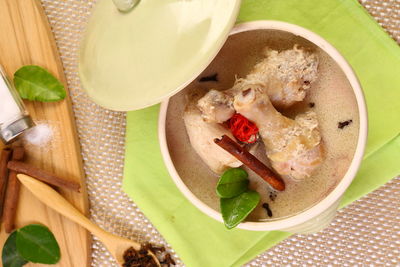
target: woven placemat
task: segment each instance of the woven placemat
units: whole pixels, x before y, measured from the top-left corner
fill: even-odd
[[[80,40],[95,0],[41,0],[50,22],[64,66],[71,95],[83,156],[91,208],[91,219],[105,229],[116,234],[141,241],[149,241],[166,246],[174,256],[179,267],[184,265],[173,250],[132,201],[121,189],[124,159],[125,113],[109,111],[102,108],[90,101],[81,88],[77,70],[77,56]],[[385,265],[389,266],[400,265],[400,178],[398,177],[379,189],[371,193],[340,211],[328,229],[319,233],[310,235],[295,235],[260,255],[246,266],[285,265],[337,265],[344,266],[367,265]],[[361,2],[373,16],[397,42],[400,42],[400,0],[362,0]],[[102,244],[95,237],[93,243],[92,266],[117,266]]]

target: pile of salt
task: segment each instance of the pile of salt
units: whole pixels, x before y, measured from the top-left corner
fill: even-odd
[[[34,127],[27,131],[24,136],[24,141],[27,143],[35,146],[42,147],[48,144],[51,140],[53,136],[53,130],[51,126],[47,124],[43,123],[42,124],[38,124]]]

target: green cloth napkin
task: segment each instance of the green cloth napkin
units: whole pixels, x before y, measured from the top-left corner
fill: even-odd
[[[400,173],[400,165],[398,161],[400,157],[400,77],[399,73],[400,61],[400,50],[395,42],[385,33],[356,0],[244,0],[238,20],[240,22],[265,19],[287,21],[312,30],[328,40],[342,53],[356,71],[365,92],[369,114],[369,135],[366,153],[358,174],[343,198],[342,207],[379,187]],[[142,110],[128,113],[127,122],[125,171],[123,188],[171,245],[187,266],[211,267],[240,266],[290,235],[279,231],[266,232],[254,232],[237,229],[226,230],[224,225],[203,214],[182,195],[169,176],[161,157],[157,135],[157,124],[159,105]]]

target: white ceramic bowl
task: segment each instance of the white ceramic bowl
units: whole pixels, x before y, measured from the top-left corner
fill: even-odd
[[[354,91],[359,111],[359,137],[355,153],[352,161],[346,173],[335,188],[322,200],[310,208],[293,216],[272,221],[262,222],[244,222],[239,224],[237,228],[259,231],[279,230],[297,233],[308,233],[317,231],[327,226],[334,217],[341,198],[355,176],[362,160],[367,138],[367,113],[366,106],[362,90],[359,82],[354,72],[348,63],[338,51],[324,39],[316,34],[306,29],[299,26],[283,22],[275,21],[256,21],[236,25],[232,31],[231,35],[247,31],[260,30],[278,30],[288,32],[301,37],[311,42],[322,49],[333,59],[334,59],[345,75]],[[166,118],[169,100],[165,100],[161,105],[159,120],[159,138],[161,150],[166,166],[173,180],[179,189],[189,201],[203,212],[218,221],[223,222],[221,214],[204,203],[192,193],[182,180],[174,166],[170,156],[166,139]]]

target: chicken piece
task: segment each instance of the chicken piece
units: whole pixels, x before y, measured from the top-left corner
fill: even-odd
[[[222,123],[230,119],[235,113],[233,106],[233,96],[223,92],[215,90],[216,89],[211,89],[197,102],[197,106],[200,110],[202,112],[202,116],[205,121],[210,122]]]
[[[259,129],[259,133],[261,136],[265,146],[267,155],[271,162],[272,167],[281,175],[287,175],[296,180],[301,180],[310,176],[323,160],[323,152],[316,114],[312,111],[299,115],[293,120],[284,116],[275,109],[265,91],[260,84],[255,84],[251,85],[247,84],[235,97],[234,104],[236,111],[255,123]]]
[[[250,73],[243,79],[237,79],[235,87],[242,87],[242,83],[251,82],[249,83],[259,82],[263,84],[273,105],[278,108],[286,108],[304,99],[307,91],[312,83],[317,79],[317,70],[319,61],[317,55],[297,46],[299,45],[294,45],[293,49],[278,52],[267,47],[264,52],[265,58],[253,67]]]
[[[222,125],[214,122],[207,122],[203,120],[202,114],[196,106],[196,102],[189,102],[185,110],[183,118],[190,141],[193,148],[203,161],[209,166],[211,170],[218,174],[223,173],[226,169],[239,167],[243,164],[230,154],[213,142],[215,138],[219,138],[223,135],[227,135],[232,138],[234,138],[230,131]]]
[[[295,45],[293,49],[287,50],[280,52],[266,48],[264,53],[266,57],[254,67],[248,75],[244,78],[237,79],[233,87],[224,91],[211,90],[202,98],[198,102],[198,107],[201,111],[204,119],[208,122],[214,122],[221,123],[229,119],[235,112],[232,102],[235,95],[248,84],[259,83],[261,87],[265,89],[273,105],[279,108],[286,108],[304,99],[310,86],[317,78],[318,58],[316,55],[303,49]]]

